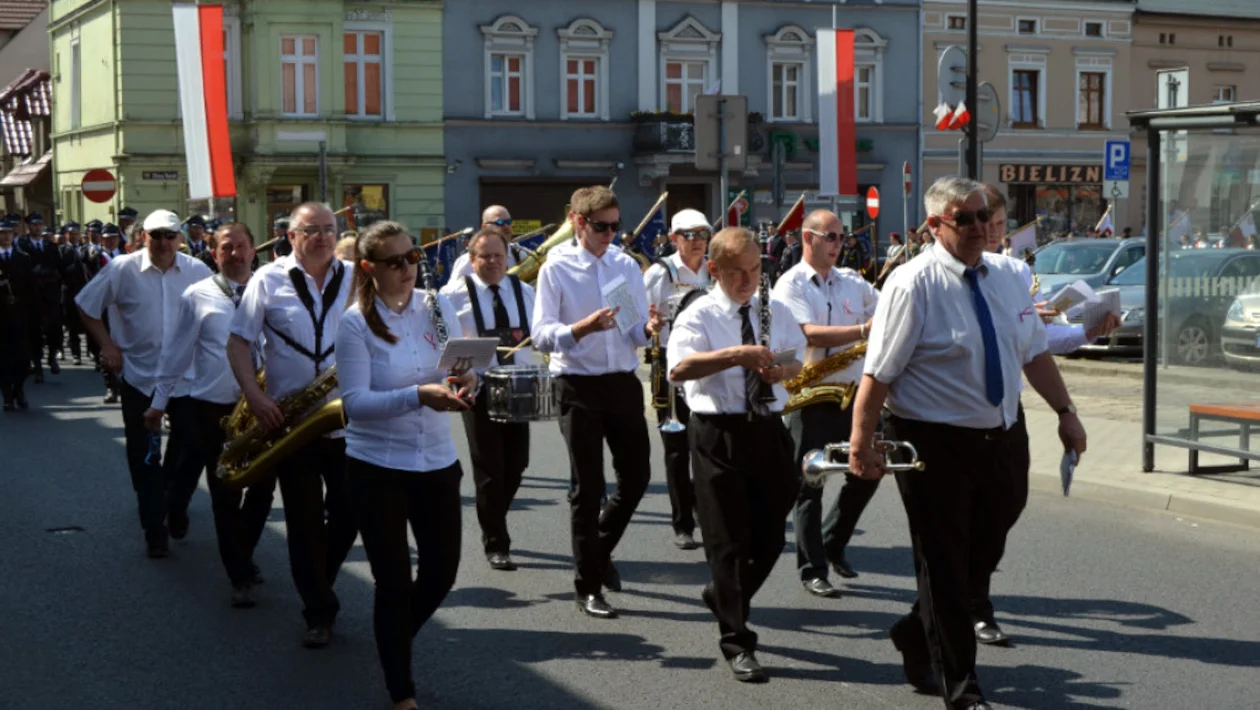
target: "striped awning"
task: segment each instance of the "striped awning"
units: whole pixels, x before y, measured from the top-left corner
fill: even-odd
[[[27,162],[19,165],[2,178],[0,178],[0,188],[7,187],[21,187],[26,186],[37,179],[41,174],[49,168],[52,158],[51,149],[37,160]]]

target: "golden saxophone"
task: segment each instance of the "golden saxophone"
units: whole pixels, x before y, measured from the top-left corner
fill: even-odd
[[[284,417],[284,425],[266,432],[250,411],[242,395],[232,413],[221,422],[227,438],[216,469],[216,476],[229,486],[241,488],[250,486],[262,479],[277,463],[320,436],[346,426],[341,398],[324,403],[325,399],[338,387],[335,364],[323,372],[304,388],[281,398],[277,403]],[[265,374],[260,370],[258,377],[261,386]]]
[[[789,399],[783,411],[784,414],[809,405],[824,402],[835,402],[845,409],[850,405],[857,389],[857,385],[853,383],[837,384],[819,384],[827,377],[846,368],[854,362],[865,356],[867,349],[867,341],[861,341],[850,347],[839,351],[823,359],[805,366],[796,377],[783,382],[789,394]]]
[[[548,252],[553,248],[573,238],[575,233],[571,219],[567,219],[560,227],[535,250],[531,251],[522,247],[527,253],[523,259],[515,266],[508,269],[507,274],[516,276],[522,281],[533,285],[536,281],[540,268],[546,260]]]

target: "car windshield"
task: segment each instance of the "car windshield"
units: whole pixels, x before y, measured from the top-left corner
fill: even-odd
[[[1066,242],[1051,244],[1035,253],[1035,273],[1043,275],[1086,275],[1100,273],[1117,247],[1114,243]]]
[[[1221,260],[1205,254],[1190,252],[1190,253],[1172,253],[1172,268],[1170,277],[1174,279],[1204,277],[1214,275]],[[1125,269],[1110,281],[1110,285],[1122,286],[1145,285],[1145,256]]]

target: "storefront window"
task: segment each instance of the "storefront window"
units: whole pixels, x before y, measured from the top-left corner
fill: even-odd
[[[1038,227],[1039,236],[1052,237],[1059,234],[1072,233],[1081,234],[1095,225],[1105,210],[1101,197],[1099,186],[1041,185],[1036,188],[1035,197],[1036,201],[1035,216],[1043,218]]]
[[[343,190],[342,209],[350,208],[338,215],[338,226],[341,231],[349,229],[362,230],[376,221],[389,219],[388,202],[388,185],[378,184],[363,184],[361,185],[344,185]]]

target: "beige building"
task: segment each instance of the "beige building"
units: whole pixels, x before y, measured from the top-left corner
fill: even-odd
[[[981,0],[978,15],[978,80],[992,85],[1000,103],[998,136],[984,145],[982,180],[999,185],[1009,198],[1011,227],[1040,218],[1041,235],[1092,227],[1108,208],[1102,188],[1104,142],[1128,139],[1129,131],[1125,113],[1129,106],[1130,50],[1133,34],[1133,3],[1129,0]],[[939,104],[937,60],[948,45],[967,46],[967,0],[926,0],[924,7],[924,185],[941,176],[959,171],[959,131],[937,131],[932,111]],[[1118,229],[1129,225],[1121,218]]]
[[[1138,0],[1134,21],[1130,99],[1131,110],[1260,99],[1260,0]],[[1205,194],[1186,197],[1195,204],[1184,205],[1196,211],[1196,226],[1208,233],[1225,233],[1239,216],[1211,208],[1213,202],[1233,189],[1234,184],[1255,177],[1226,169],[1217,171],[1209,185],[1199,180]],[[1134,225],[1136,233],[1144,223],[1146,146],[1144,138],[1136,136],[1133,143],[1131,189],[1132,200],[1126,201],[1122,223]]]

